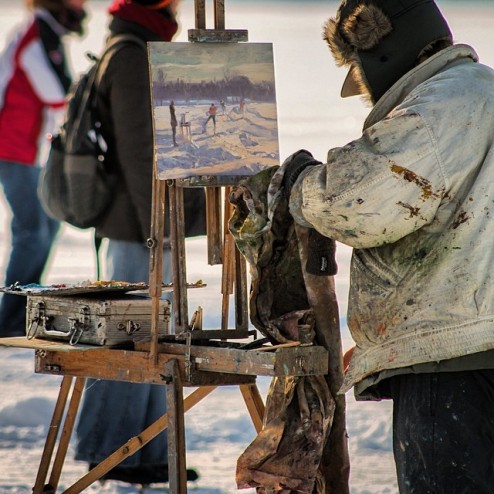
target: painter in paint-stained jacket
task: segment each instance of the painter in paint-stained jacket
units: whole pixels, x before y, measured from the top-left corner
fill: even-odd
[[[294,185],[291,196],[291,211],[297,221],[354,248],[351,266],[351,283],[349,296],[348,325],[356,344],[342,392],[355,385],[357,394],[362,393],[377,376],[419,364],[429,364],[471,355],[483,358],[481,352],[494,349],[494,251],[492,244],[494,233],[494,71],[479,63],[475,51],[466,45],[454,45],[438,53],[408,72],[379,99],[366,120],[362,137],[344,146],[329,151],[326,164],[306,169]]]

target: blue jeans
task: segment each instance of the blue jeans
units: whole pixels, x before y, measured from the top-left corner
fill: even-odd
[[[22,285],[33,283],[39,284],[55,238],[59,228],[59,222],[52,219],[44,212],[37,195],[38,180],[41,169],[36,166],[28,166],[10,162],[0,161],[0,182],[12,215],[11,226],[11,250],[4,281],[5,287],[17,282]],[[24,296],[3,294],[0,301],[0,337],[26,335],[26,300]]]
[[[77,440],[75,458],[90,463],[99,463],[166,412],[166,391],[165,386],[112,381],[88,380],[76,431]],[[107,266],[106,278],[116,280],[132,282],[149,282],[149,249],[143,245],[136,242],[129,242],[110,240],[106,256]],[[120,466],[137,466],[153,464],[167,464],[167,435],[163,432],[132,456],[122,462]],[[170,252],[167,248],[164,253],[163,262],[163,281],[167,283],[171,281]]]

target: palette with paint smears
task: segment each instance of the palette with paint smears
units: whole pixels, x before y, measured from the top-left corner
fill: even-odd
[[[133,283],[113,280],[111,281],[88,281],[72,284],[63,284],[43,285],[35,284],[21,285],[17,283],[6,287],[0,287],[0,292],[12,294],[28,296],[33,295],[46,295],[67,296],[93,294],[100,294],[123,293],[131,291],[147,290],[150,287],[145,283]]]

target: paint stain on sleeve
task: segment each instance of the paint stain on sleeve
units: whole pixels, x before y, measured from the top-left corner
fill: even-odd
[[[451,226],[451,229],[456,229],[462,224],[468,221],[470,219],[469,218],[468,214],[464,211],[462,210],[454,222]]]
[[[399,201],[398,204],[399,205],[403,207],[409,211],[410,217],[411,218],[419,216],[420,208],[414,207],[401,201]]]
[[[424,200],[428,199],[432,197],[440,197],[439,194],[433,192],[432,186],[430,182],[426,179],[418,175],[412,171],[397,164],[393,163],[391,166],[391,171],[396,174],[401,176],[405,180],[416,185],[421,188],[422,192],[422,199]]]

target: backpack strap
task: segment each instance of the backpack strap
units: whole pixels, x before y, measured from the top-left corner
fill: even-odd
[[[96,235],[96,232],[94,232],[93,240],[93,244],[95,251],[96,261],[97,281],[101,281],[101,269],[100,252],[102,245],[102,238]]]
[[[107,42],[105,48],[98,61],[95,73],[94,84],[96,88],[98,87],[110,61],[111,57],[115,54],[126,44],[133,43],[143,47],[143,49],[147,49],[147,44],[139,37],[130,33],[122,33],[110,37]]]

